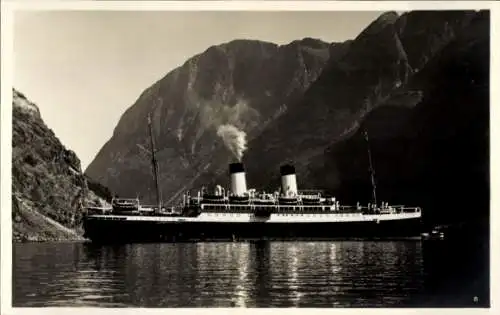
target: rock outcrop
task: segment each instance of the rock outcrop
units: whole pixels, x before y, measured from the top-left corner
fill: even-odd
[[[33,241],[82,239],[82,232],[80,226],[82,214],[82,205],[94,202],[105,203],[111,194],[106,194],[106,189],[95,183],[90,183],[93,189],[101,188],[97,195],[92,189],[88,189],[88,180],[82,173],[79,159],[73,151],[66,149],[53,132],[46,126],[41,117],[38,107],[27,99],[24,95],[13,89],[12,173],[12,205],[13,241]]]

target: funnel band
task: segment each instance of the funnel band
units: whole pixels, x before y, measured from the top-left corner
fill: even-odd
[[[295,174],[295,167],[291,165],[287,164],[286,165],[282,165],[280,168],[280,175],[283,176]]]
[[[242,163],[233,163],[229,164],[229,170],[230,174],[238,173],[243,172],[245,171]]]

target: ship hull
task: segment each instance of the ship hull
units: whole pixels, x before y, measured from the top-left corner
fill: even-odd
[[[260,221],[246,222],[179,220],[166,221],[113,219],[115,220],[88,217],[84,221],[85,236],[93,242],[100,243],[166,242],[199,241],[234,241],[257,240],[327,240],[361,238],[365,239],[378,238],[386,239],[419,237],[421,230],[421,221],[419,217],[413,217],[391,220],[375,220],[328,222],[272,222]]]

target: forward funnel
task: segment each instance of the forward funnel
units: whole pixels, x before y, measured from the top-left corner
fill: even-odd
[[[229,168],[231,184],[230,189],[231,187],[231,194],[235,196],[242,196],[247,192],[246,177],[244,167],[242,163],[231,163],[230,165],[229,163]]]

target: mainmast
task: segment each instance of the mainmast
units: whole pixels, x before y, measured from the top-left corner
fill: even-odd
[[[371,153],[369,144],[369,140],[367,131],[365,130],[363,134],[364,134],[364,137],[367,143],[367,147],[369,163],[369,170],[371,175],[372,191],[372,196],[374,204],[375,202],[375,206],[377,205],[376,188],[375,176],[375,172],[373,167]]]
[[[159,186],[159,169],[158,164],[156,158],[156,151],[154,139],[153,134],[151,115],[149,113],[148,118],[148,122],[149,130],[151,145],[151,150],[152,164],[154,177],[156,188],[156,195],[157,199],[158,209],[157,211],[160,212],[162,208],[162,201],[161,194]]]

